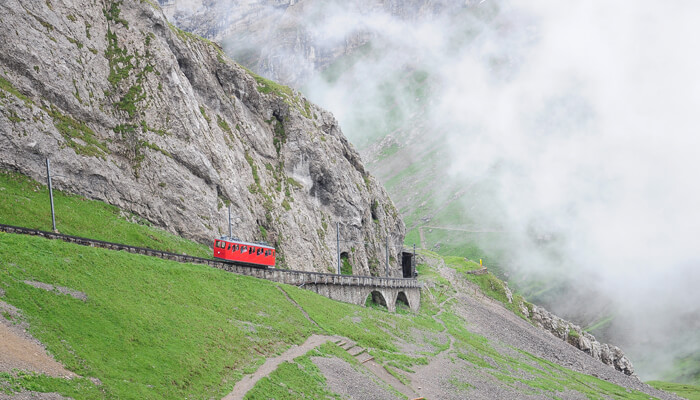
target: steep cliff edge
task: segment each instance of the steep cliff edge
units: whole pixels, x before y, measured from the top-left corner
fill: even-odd
[[[12,0],[0,4],[0,167],[17,170],[40,180],[45,179],[44,158],[51,158],[56,187],[103,200],[133,212],[168,230],[205,243],[227,231],[227,204],[233,208],[234,234],[248,240],[266,239],[278,248],[278,267],[322,271],[335,270],[335,223],[340,223],[341,252],[346,252],[355,274],[384,274],[385,241],[388,236],[393,276],[400,275],[396,264],[406,228],[384,189],[365,170],[358,154],[343,136],[333,115],[308,102],[300,93],[253,75],[227,58],[217,45],[184,32],[169,24],[159,7],[154,2],[88,1],[41,2]]]

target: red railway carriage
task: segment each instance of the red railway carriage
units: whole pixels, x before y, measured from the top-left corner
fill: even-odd
[[[214,247],[214,257],[229,261],[263,266],[274,267],[275,263],[275,248],[268,245],[256,243],[248,243],[234,239],[222,238],[215,240]]]

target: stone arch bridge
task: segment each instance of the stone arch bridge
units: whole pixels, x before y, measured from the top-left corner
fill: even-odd
[[[216,262],[223,265],[215,267],[239,274],[246,275],[297,286],[317,293],[334,300],[364,306],[367,299],[371,295],[373,301],[387,307],[388,311],[395,313],[397,302],[401,302],[407,305],[413,312],[417,312],[420,306],[420,293],[422,285],[415,279],[359,276],[349,275],[341,275],[315,272],[271,269],[261,269],[238,265]]]

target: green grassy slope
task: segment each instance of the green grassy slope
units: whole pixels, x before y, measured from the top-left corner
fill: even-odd
[[[658,389],[674,393],[683,398],[690,400],[700,400],[700,386],[691,385],[685,384],[681,384],[669,382],[655,381],[650,381],[646,383]]]
[[[0,285],[5,293],[0,299],[21,309],[31,327],[30,332],[45,344],[50,352],[69,369],[85,377],[98,378],[102,383],[99,387],[84,379],[69,381],[45,377],[0,375],[0,390],[10,391],[25,388],[42,391],[54,391],[77,398],[210,398],[225,395],[244,374],[252,372],[268,357],[279,353],[290,345],[300,343],[313,332],[342,335],[356,341],[403,379],[413,371],[414,366],[427,364],[431,358],[447,349],[446,343],[435,340],[435,334],[445,329],[436,319],[437,302],[425,297],[422,313],[414,314],[406,311],[390,314],[385,311],[336,302],[302,289],[235,275],[203,266],[183,264],[122,252],[85,247],[31,236],[0,234]],[[440,315],[462,358],[509,386],[518,381],[538,392],[554,393],[568,389],[599,395],[620,393],[623,389],[584,375],[572,372],[525,353],[515,358],[510,350],[498,350],[486,339],[470,332],[462,319],[448,310]],[[54,292],[47,292],[26,284],[25,280],[39,281],[82,291],[89,297],[85,302]],[[405,354],[397,344],[403,341],[434,349],[425,353]],[[295,389],[309,396],[324,388],[323,380]],[[289,372],[312,380],[315,370],[291,368]],[[297,302],[320,327],[313,325],[280,289]],[[545,365],[528,372],[532,377],[516,371],[527,371],[529,365]],[[497,367],[486,367],[488,359],[497,360]],[[425,280],[432,274],[423,267]],[[435,278],[435,284],[450,284]],[[631,393],[629,398],[643,398]]]
[[[53,190],[57,229],[62,233],[95,239],[204,257],[211,257],[211,251],[207,246],[189,241],[150,226],[148,222],[134,215],[107,204]],[[48,190],[46,186],[20,174],[0,170],[0,223],[48,231],[52,229],[51,211]]]
[[[244,373],[252,371],[264,356],[274,355],[288,345],[301,343],[315,329],[273,284],[201,266],[183,264],[122,252],[78,246],[34,237],[0,234],[0,285],[6,293],[2,300],[20,308],[32,328],[31,332],[69,369],[85,377],[97,377],[104,383],[100,388],[108,398],[207,398],[224,395]],[[25,280],[37,281],[71,288],[85,293],[89,297],[86,302],[28,285]]]

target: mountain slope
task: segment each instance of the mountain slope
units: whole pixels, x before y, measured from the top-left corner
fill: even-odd
[[[305,290],[227,273],[199,265],[187,265],[128,253],[86,247],[22,235],[0,234],[0,324],[24,327],[70,370],[82,377],[71,380],[3,371],[0,362],[0,390],[11,393],[26,390],[58,393],[75,398],[213,398],[229,393],[236,382],[259,368],[265,359],[304,341],[311,334],[340,335],[364,348],[384,374],[366,368],[341,349],[325,346],[281,367],[253,389],[253,393],[289,393],[290,398],[354,389],[337,386],[351,375],[358,388],[373,385],[410,391],[431,398],[521,398],[579,398],[583,395],[593,398],[649,398],[633,390],[643,391],[659,398],[673,398],[607,366],[551,334],[526,322],[515,304],[522,300],[516,297],[510,310],[487,295],[507,303],[502,282],[488,275],[474,276],[466,273],[479,265],[454,257],[444,259],[425,253],[419,273],[424,286],[421,311],[416,315],[400,307],[394,315],[374,304],[366,308],[332,301]],[[164,245],[176,253],[194,244],[171,242],[163,231],[126,221],[126,213],[95,201],[57,193],[56,203],[61,213],[60,225],[83,235],[113,240],[128,231],[130,245]],[[0,175],[0,223],[29,223],[39,215],[47,225],[46,189],[14,173]],[[69,211],[83,203],[83,218],[100,217],[106,227],[119,227],[120,233],[101,233],[102,226],[92,231]],[[14,205],[20,216],[11,215],[5,205]],[[397,378],[388,378],[386,370]]]
[[[2,23],[0,27],[0,130],[0,167],[17,170],[40,180],[45,180],[44,158],[51,158],[56,187],[112,203],[172,232],[205,243],[227,231],[227,204],[233,208],[234,234],[248,240],[270,240],[278,249],[278,266],[307,270],[333,270],[336,257],[334,227],[340,222],[341,252],[347,253],[356,274],[379,274],[388,238],[394,274],[400,274],[395,264],[403,242],[404,226],[386,192],[364,168],[357,153],[343,136],[333,116],[308,102],[300,93],[256,76],[226,58],[219,46],[170,26],[159,7],[151,2],[106,1],[97,3],[76,0],[58,3],[14,0],[0,4]]]
[[[242,376],[253,372],[268,358],[315,333],[346,336],[368,350],[377,362],[420,395],[440,399],[479,398],[618,398],[622,399],[677,398],[651,388],[603,364],[553,336],[533,326],[478,292],[463,290],[458,286],[467,285],[450,267],[422,267],[429,288],[421,313],[400,312],[394,315],[381,310],[335,302],[305,290],[244,277],[201,266],[179,264],[138,255],[86,247],[20,235],[0,234],[0,282],[3,288],[1,300],[21,310],[21,317],[11,317],[8,323],[28,322],[31,331],[65,367],[85,378],[101,382],[99,386],[84,379],[66,382],[58,378],[36,378],[0,373],[0,385],[13,392],[22,388],[68,394],[75,398],[139,398],[207,398],[224,396]],[[273,387],[293,387],[298,380],[308,383],[289,398],[328,389],[308,366],[271,376]],[[84,301],[56,292],[43,290],[26,282],[66,287],[84,294]]]

